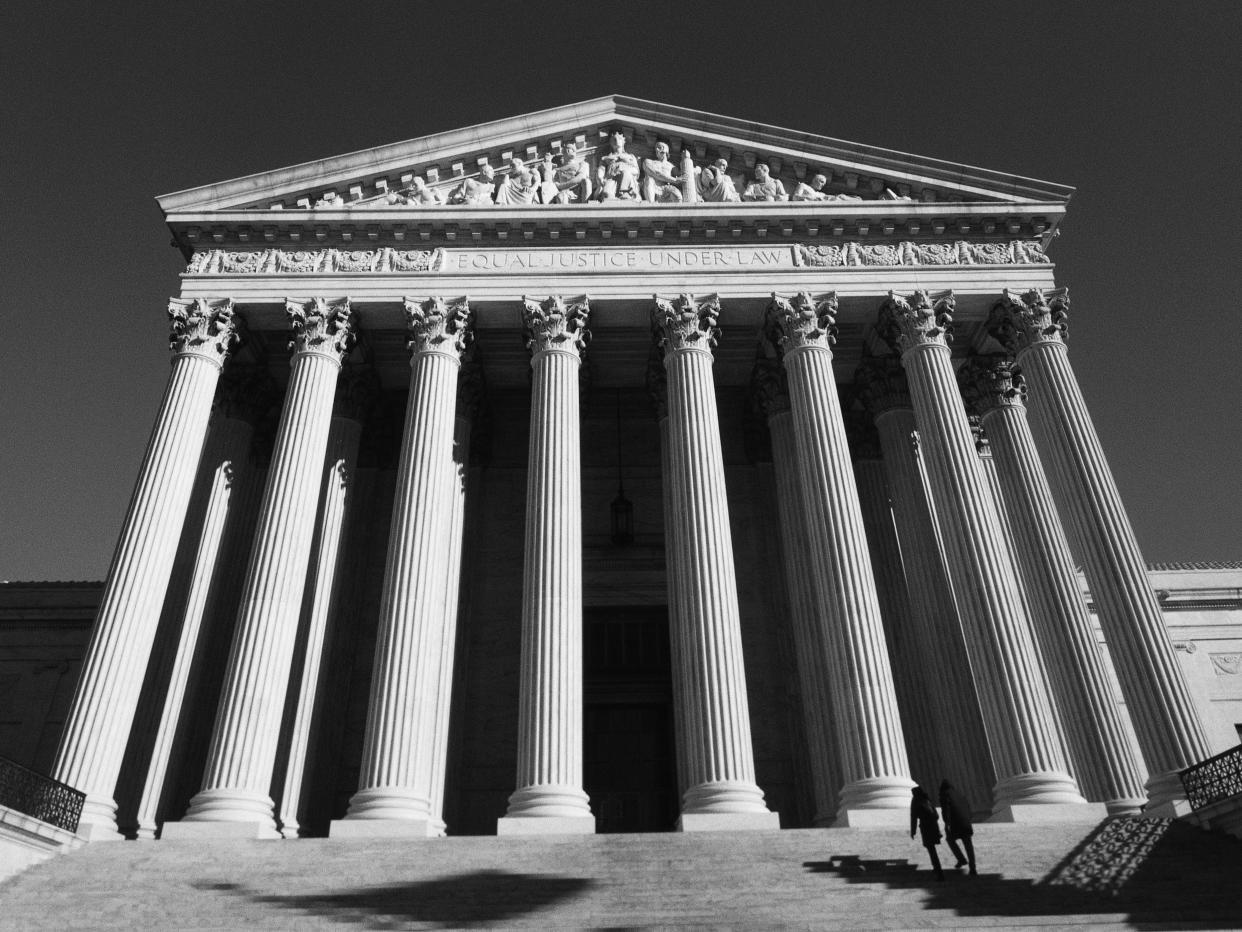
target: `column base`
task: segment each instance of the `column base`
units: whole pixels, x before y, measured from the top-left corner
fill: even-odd
[[[840,808],[830,828],[852,828],[869,829],[908,828],[910,820],[909,803],[907,802],[903,808]]]
[[[436,827],[431,820],[417,818],[403,819],[347,818],[340,820],[334,820],[330,823],[329,837],[333,839],[347,839],[396,838],[417,839],[437,837]]]
[[[677,830],[681,832],[743,831],[769,830],[774,831],[780,830],[779,814],[767,811],[761,812],[705,812],[683,813],[678,819]]]
[[[586,793],[576,786],[549,784],[535,784],[520,787],[511,794],[504,819],[552,818],[581,819],[594,819]]]
[[[999,779],[993,790],[993,816],[1008,807],[1022,806],[1075,805],[1088,805],[1071,776],[1060,772],[1036,772],[1019,774]]]
[[[1178,771],[1168,771],[1161,773],[1152,774],[1146,782],[1147,799],[1142,811],[1145,816],[1157,818],[1177,818],[1191,811],[1186,796],[1186,792]]]
[[[1117,816],[1124,815],[1131,816],[1140,814],[1144,805],[1144,800],[1140,798],[1133,799],[1124,799],[1106,800],[1104,803],[1110,816]]]
[[[217,833],[193,830],[194,837],[241,837],[280,838],[273,815],[275,808],[270,797],[265,794],[232,787],[216,787],[202,790],[192,798],[187,813],[180,822],[166,822],[160,838],[190,837],[190,829],[173,826],[238,825],[252,826],[244,830],[223,828]],[[174,835],[168,835],[171,827]]]
[[[764,801],[764,793],[755,783],[730,780],[704,783],[689,787],[683,794],[683,815],[749,814],[770,815]]]
[[[402,822],[407,821],[427,821],[431,819],[430,802],[427,796],[401,787],[383,786],[360,789],[351,798],[345,820],[386,821]]]
[[[120,832],[116,819],[117,805],[113,799],[88,796],[84,802],[76,835],[90,842],[126,840],[124,834]]]
[[[595,834],[595,820],[593,816],[506,816],[497,820],[497,836],[588,834]]]
[[[183,821],[177,822],[165,822],[160,837],[161,842],[196,841],[207,839],[228,839],[239,840],[262,839],[281,839],[280,835],[271,823],[259,820],[247,821]]]
[[[990,823],[1017,823],[1034,824],[1057,823],[1098,823],[1110,816],[1104,803],[1054,804],[1015,804],[996,808],[986,821]]]

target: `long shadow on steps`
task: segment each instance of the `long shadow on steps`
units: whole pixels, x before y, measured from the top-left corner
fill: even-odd
[[[935,880],[930,869],[923,871],[904,860],[865,859],[855,855],[832,856],[828,861],[804,861],[807,872],[834,874],[851,883],[882,883],[891,888],[924,888],[929,894],[923,908],[954,910],[959,916],[1044,917],[1126,913],[1130,922],[1145,929],[1232,928],[1242,926],[1242,845],[1237,840],[1169,820],[1118,817],[1104,821],[1042,880],[1008,879],[1000,874],[982,874],[973,878],[948,870],[944,881]]]
[[[374,927],[378,918],[386,921],[457,924],[514,921],[529,913],[544,909],[583,893],[596,883],[588,878],[540,875],[493,870],[483,870],[436,879],[365,887],[353,890],[300,895],[274,895],[257,893],[240,884],[224,883],[195,884],[201,889],[237,894],[255,902],[291,909],[341,922],[351,922]]]

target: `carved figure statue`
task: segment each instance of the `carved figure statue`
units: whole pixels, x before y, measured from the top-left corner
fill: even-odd
[[[742,200],[747,201],[788,201],[788,196],[781,181],[770,177],[770,170],[768,165],[764,163],[758,163],[755,167],[755,180],[748,184],[743,193]]]
[[[554,164],[551,153],[545,154],[543,168],[543,182],[540,187],[543,204],[557,203],[566,204],[573,202],[584,203],[590,198],[593,188],[589,168],[578,154],[574,143],[568,143]]]
[[[478,176],[464,179],[449,195],[448,203],[475,206],[489,206],[493,203],[494,181],[494,169],[486,163],[481,166]]]
[[[706,202],[735,202],[740,200],[732,179],[729,175],[727,161],[723,158],[718,158],[709,165],[700,170],[696,169],[697,175],[699,199]]]
[[[340,208],[344,206],[344,200],[335,192],[327,192],[313,204],[314,209],[323,209]]]
[[[438,206],[444,203],[443,196],[436,190],[429,188],[423,178],[416,177],[405,191],[389,191],[386,201],[388,206],[398,207],[403,206]]]
[[[799,183],[792,196],[792,201],[853,201],[862,200],[860,196],[847,194],[831,194],[823,190],[828,180],[824,174],[816,174],[809,184],[805,182]]]
[[[675,165],[669,160],[669,146],[663,142],[657,142],[654,148],[655,157],[642,160],[642,174],[641,191],[643,200],[649,202],[668,203],[679,202],[683,199],[680,187],[680,179],[677,174]]]
[[[522,159],[516,157],[511,160],[508,175],[497,187],[495,203],[507,205],[527,205],[535,203],[540,183],[539,173],[534,169],[526,167]]]
[[[638,184],[639,167],[637,158],[633,154],[626,151],[626,142],[624,134],[618,130],[610,134],[610,151],[600,157],[597,175],[600,186],[599,195],[601,202],[615,198],[624,199],[637,199],[639,195]]]

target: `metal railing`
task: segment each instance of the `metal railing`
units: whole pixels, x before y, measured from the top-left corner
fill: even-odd
[[[1240,745],[1185,769],[1179,772],[1190,805],[1195,811],[1212,804],[1242,793],[1242,743]]]
[[[0,804],[67,831],[76,832],[85,799],[84,793],[5,758],[0,756]]]

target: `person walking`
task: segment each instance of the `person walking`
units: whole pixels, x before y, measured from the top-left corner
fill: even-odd
[[[927,850],[937,879],[943,881],[944,875],[936,847],[942,838],[937,813],[926,791],[916,785],[912,790],[910,837],[914,838],[917,830],[921,835],[921,842]]]
[[[939,791],[939,800],[948,845],[956,860],[955,869],[968,864],[970,876],[977,876],[976,861],[972,838],[973,830],[970,808],[961,798],[948,780],[943,779]],[[965,849],[965,857],[958,845],[959,840]]]

